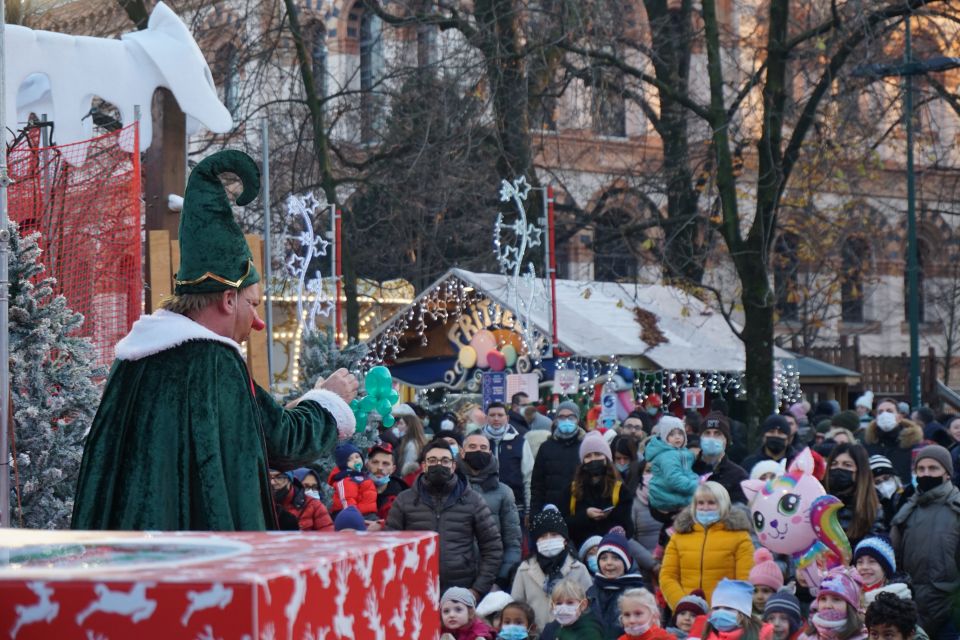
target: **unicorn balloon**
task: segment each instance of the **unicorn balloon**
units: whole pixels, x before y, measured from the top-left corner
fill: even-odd
[[[812,587],[820,584],[820,569],[829,569],[849,563],[851,555],[849,542],[838,521],[837,514],[843,503],[833,495],[828,495],[813,473],[814,461],[810,449],[804,449],[796,458],[785,474],[767,481],[746,480],[740,484],[748,500],[752,522],[761,544],[773,552],[792,555]]]

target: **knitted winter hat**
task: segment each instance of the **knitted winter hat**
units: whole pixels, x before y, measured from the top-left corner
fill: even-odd
[[[765,605],[763,615],[763,620],[767,621],[770,615],[774,613],[781,613],[786,615],[790,623],[791,633],[797,630],[802,623],[802,612],[799,601],[795,595],[786,591],[780,591],[770,596]]]
[[[585,562],[587,554],[591,548],[599,546],[601,544],[603,537],[596,535],[586,539],[579,549],[578,556],[581,562]]]
[[[827,572],[820,585],[818,595],[829,594],[844,600],[855,609],[860,608],[860,601],[861,585],[859,575],[847,567],[838,567]]]
[[[794,417],[798,422],[803,422],[808,419],[806,410],[802,402],[798,402],[790,406],[788,410]]]
[[[362,455],[359,449],[350,442],[339,444],[335,449],[334,456],[338,468],[342,471],[348,470],[347,461],[352,454],[356,453]]]
[[[591,431],[582,439],[579,449],[579,455],[581,463],[588,453],[600,453],[604,455],[609,463],[612,459],[612,453],[609,445],[606,441],[602,434],[597,431]]]
[[[351,530],[366,531],[366,523],[362,515],[355,506],[348,506],[337,515],[334,521],[334,525],[335,531]]]
[[[572,401],[565,401],[560,403],[557,407],[556,413],[565,410],[575,414],[576,418],[579,420],[581,416],[581,411],[579,405]]]
[[[219,176],[224,173],[232,173],[241,179],[243,191],[236,201],[236,205],[243,206],[253,201],[260,191],[259,169],[250,156],[238,150],[222,150],[203,159],[191,172],[185,192],[179,227],[180,264],[175,279],[175,293],[179,295],[191,293],[210,293],[242,288],[260,281],[260,275],[254,265],[251,252],[235,218],[225,190]]]
[[[782,432],[784,434],[789,436],[791,432],[791,428],[788,421],[782,416],[778,414],[774,414],[767,417],[763,422],[761,431],[765,434],[770,431],[775,430]]]
[[[846,410],[839,413],[831,417],[831,425],[844,428],[852,432],[856,432],[860,425],[859,416],[854,411]]]
[[[752,584],[746,581],[723,578],[716,587],[713,593],[711,603],[712,607],[722,606],[731,608],[742,613],[746,616],[752,615],[752,607],[754,588]]]
[[[857,398],[855,402],[855,406],[859,407],[863,407],[867,409],[872,409],[873,405],[874,395],[872,391],[868,390],[862,395]]]
[[[941,465],[947,472],[948,476],[952,476],[954,472],[953,464],[950,452],[944,447],[939,445],[931,444],[922,448],[916,456],[913,464],[914,470],[921,459],[932,459]]]
[[[774,561],[772,553],[767,548],[761,547],[754,552],[754,566],[749,573],[749,582],[755,586],[766,586],[776,591],[782,588],[784,584],[784,580],[782,572],[779,567]]]
[[[632,562],[629,552],[629,544],[626,538],[622,535],[614,533],[608,533],[602,540],[598,549],[598,559],[604,553],[613,553],[624,563],[625,571],[630,569]]]
[[[764,460],[756,463],[750,471],[750,479],[755,480],[759,479],[764,475],[768,473],[773,473],[777,476],[781,476],[785,474],[786,470],[785,465],[785,459],[779,462],[768,460]]]
[[[680,599],[674,611],[675,616],[684,612],[690,612],[696,615],[706,615],[709,606],[705,598],[705,593],[698,589]]]
[[[441,605],[446,602],[457,602],[466,605],[467,607],[475,609],[477,605],[476,600],[473,594],[469,589],[461,587],[449,587],[444,593],[441,598],[440,603]]]
[[[566,522],[560,512],[555,508],[548,507],[532,517],[530,525],[530,531],[531,539],[534,543],[543,535],[547,533],[558,533],[568,540],[569,534]]]
[[[665,442],[669,434],[675,431],[679,431],[683,434],[684,440],[682,446],[686,446],[686,432],[684,422],[680,419],[671,415],[664,415],[654,428],[654,435],[658,436]]]
[[[476,611],[477,615],[484,618],[502,611],[506,606],[514,601],[510,593],[503,591],[492,591],[485,596],[476,607]]]
[[[643,406],[661,407],[663,403],[660,395],[656,393],[652,393],[645,398],[643,402]]]
[[[869,556],[875,559],[881,565],[885,576],[888,580],[896,571],[896,563],[895,554],[890,540],[885,536],[876,535],[864,538],[857,545],[855,549],[853,561],[854,565],[859,558],[865,556]]]
[[[885,475],[896,475],[896,472],[889,458],[881,455],[874,455],[869,458],[870,467],[874,476]]]
[[[706,416],[701,426],[700,434],[702,437],[703,431],[710,429],[719,429],[724,436],[728,445],[732,442],[729,419],[719,411],[713,411]]]

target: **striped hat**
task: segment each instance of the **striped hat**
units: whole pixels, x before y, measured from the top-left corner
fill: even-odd
[[[890,541],[887,537],[878,535],[864,538],[857,544],[854,553],[854,565],[860,557],[869,556],[875,559],[881,566],[884,572],[886,578],[890,578],[896,571],[896,563],[895,554]]]
[[[874,476],[883,475],[896,475],[892,462],[886,457],[882,455],[872,455],[869,460],[871,470]]]
[[[768,620],[769,616],[774,613],[780,613],[785,614],[790,622],[791,634],[799,628],[802,623],[802,613],[799,601],[795,595],[786,591],[779,591],[769,597],[764,607],[763,616],[764,621]]]

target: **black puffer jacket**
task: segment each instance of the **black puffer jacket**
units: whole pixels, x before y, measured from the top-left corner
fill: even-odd
[[[471,588],[483,597],[492,587],[502,561],[503,549],[498,525],[483,498],[468,487],[467,481],[457,473],[447,485],[441,495],[428,491],[424,476],[419,477],[412,488],[401,493],[392,504],[386,523],[387,529],[409,531],[436,531],[439,535],[439,571],[441,592],[452,586]]]
[[[534,464],[531,481],[531,515],[539,513],[546,504],[554,504],[564,513],[564,507],[561,503],[565,489],[572,483],[576,468],[580,462],[579,447],[585,433],[581,428],[574,437],[563,439],[557,438],[555,433],[539,447]]]
[[[633,537],[634,531],[632,513],[633,495],[628,493],[625,486],[621,487],[618,503],[606,517],[599,520],[590,519],[586,512],[589,507],[604,509],[612,506],[612,496],[602,496],[602,484],[587,484],[584,488],[584,498],[576,500],[574,513],[570,514],[570,506],[572,490],[571,483],[567,483],[561,503],[557,505],[567,521],[570,539],[577,549],[588,538],[595,535],[604,536],[612,527],[619,526],[624,528],[628,539]]]

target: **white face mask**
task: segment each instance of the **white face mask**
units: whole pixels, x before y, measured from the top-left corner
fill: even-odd
[[[562,538],[547,538],[549,539],[538,540],[536,544],[538,552],[544,556],[551,558],[556,556],[562,552],[566,546],[566,541]]]
[[[304,493],[307,497],[320,500],[320,496],[319,491],[311,489],[309,490],[305,490]]]
[[[877,484],[876,488],[879,494],[885,499],[890,499],[898,489],[897,481],[893,479],[889,479]]]
[[[897,427],[897,420],[895,414],[888,412],[882,412],[877,416],[876,421],[878,427],[885,432],[889,432]]]
[[[568,626],[574,623],[580,616],[579,606],[570,604],[558,604],[553,609],[553,613],[556,620],[563,626]]]

